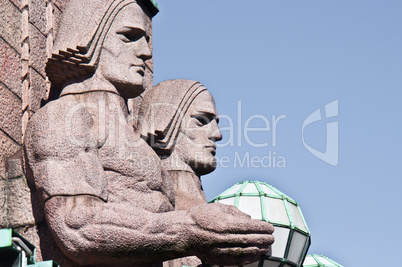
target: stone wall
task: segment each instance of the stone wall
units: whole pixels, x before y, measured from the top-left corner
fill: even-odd
[[[69,0],[0,0],[0,228],[13,228],[33,243],[37,243],[36,227],[32,212],[30,194],[22,167],[22,155],[23,135],[30,117],[42,106],[47,102],[51,89],[50,83],[46,80],[45,67],[46,59],[51,53],[54,39],[57,33],[57,26],[65,7]],[[146,72],[146,88],[153,85],[152,59],[145,63],[148,68]],[[135,110],[141,99],[138,98],[129,102],[131,110]],[[149,20],[148,29],[151,37],[152,27],[151,20]],[[150,43],[152,48],[152,37]]]
[[[23,134],[29,119],[48,99],[50,85],[47,81],[44,68],[47,57],[51,52],[55,31],[55,27],[68,0],[1,0],[0,5],[0,192],[0,228],[13,228],[36,243],[35,223],[32,213],[30,194],[22,167],[22,156]]]

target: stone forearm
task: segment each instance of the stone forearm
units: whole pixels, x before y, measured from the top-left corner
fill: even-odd
[[[124,204],[106,203],[94,197],[88,196],[77,196],[75,197],[54,197],[46,202],[45,209],[47,216],[47,220],[53,235],[62,251],[74,261],[81,264],[114,264],[151,263],[189,255],[190,229],[194,227],[194,222],[186,211],[179,211],[163,213],[153,213]]]

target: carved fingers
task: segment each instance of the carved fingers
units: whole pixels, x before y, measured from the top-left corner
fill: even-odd
[[[198,205],[189,210],[198,226],[206,230],[209,230],[213,232],[224,233],[253,233],[272,234],[275,228],[270,224],[266,222],[251,219],[251,217],[233,206],[217,203]]]
[[[213,204],[207,204],[199,205],[191,209],[190,212],[194,219],[197,228],[195,235],[195,244],[199,246],[194,248],[196,255],[211,264],[226,265],[242,265],[258,260],[261,255],[267,253],[270,245],[275,241],[272,235],[274,228],[270,223],[251,219],[251,217],[243,213],[233,206],[229,206],[217,203]]]

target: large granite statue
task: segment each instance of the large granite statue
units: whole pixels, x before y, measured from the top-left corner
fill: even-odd
[[[166,260],[193,255],[208,263],[226,265],[237,265],[257,260],[261,254],[266,253],[273,240],[273,227],[268,223],[256,221],[233,207],[219,204],[198,204],[187,210],[174,210],[175,198],[173,183],[167,172],[162,168],[160,159],[149,145],[134,131],[130,121],[127,106],[128,99],[136,97],[144,91],[144,61],[152,57],[147,41],[146,16],[140,4],[132,0],[71,0],[65,12],[55,44],[55,53],[46,66],[47,74],[54,87],[61,90],[60,97],[41,108],[30,120],[25,136],[25,150],[27,162],[27,178],[30,184],[35,218],[39,230],[41,255],[43,259],[52,259],[64,266],[91,265],[102,266],[118,266],[157,265]]]
[[[160,83],[148,91],[143,98],[140,108],[138,130],[141,135],[160,157],[162,161],[162,165],[168,172],[174,186],[176,210],[187,210],[199,204],[203,204],[207,202],[201,183],[200,176],[212,172],[216,167],[216,147],[215,142],[221,140],[222,136],[218,127],[218,116],[213,97],[201,83],[189,80],[169,80]],[[202,263],[195,257],[187,257],[168,262],[167,266],[196,266]]]

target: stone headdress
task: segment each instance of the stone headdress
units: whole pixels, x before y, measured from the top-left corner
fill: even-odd
[[[203,91],[207,90],[202,84],[196,81],[188,80],[179,80],[168,80],[160,83],[148,91],[144,96],[139,112],[139,118],[138,131],[143,138],[147,141],[149,145],[162,154],[167,154],[171,153],[178,135],[182,120],[195,98]]]
[[[112,23],[115,17],[121,9],[131,4],[136,3],[141,6],[143,1],[147,7],[154,6],[152,7],[157,8],[151,0],[71,0],[63,14],[63,15],[55,42],[52,55],[48,60],[46,66],[46,73],[55,88],[59,89],[66,82],[70,80],[80,78],[94,73],[99,59],[103,42]],[[149,12],[153,15],[157,14],[157,9]]]

